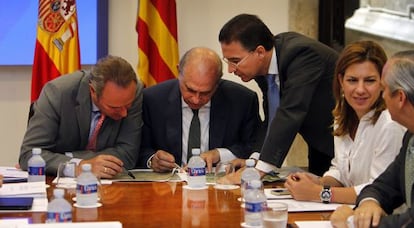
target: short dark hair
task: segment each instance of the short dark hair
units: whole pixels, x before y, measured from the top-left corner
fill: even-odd
[[[273,35],[269,29],[258,16],[254,15],[246,14],[241,14],[234,17],[225,24],[220,31],[219,36],[219,42],[222,43],[228,44],[232,42],[237,41],[241,43],[243,47],[249,51],[256,50],[257,46],[261,45],[267,50],[271,50],[274,45],[274,39]]]
[[[97,64],[92,68],[91,72],[92,76],[90,80],[90,84],[94,89],[96,93],[98,98],[101,96],[104,86],[107,81],[110,81],[124,88],[128,86],[132,82],[138,82],[138,80],[134,70],[130,64],[124,59],[120,57],[108,55],[108,56],[102,58],[98,60]]]

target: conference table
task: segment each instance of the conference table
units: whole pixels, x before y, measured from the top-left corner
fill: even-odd
[[[243,220],[243,209],[239,200],[240,196],[240,188],[232,190],[222,190],[216,189],[210,184],[207,189],[201,190],[190,190],[184,187],[185,182],[114,182],[111,184],[100,186],[100,201],[103,206],[96,208],[79,208],[73,207],[73,222],[120,221],[125,228],[140,227],[239,227]],[[312,220],[329,220],[330,212],[296,212],[288,214],[288,227],[296,227],[295,221]],[[14,212],[12,213],[0,213],[0,219],[9,218],[28,218],[30,223],[44,223],[46,218],[46,212]],[[49,200],[56,185],[51,183],[53,177],[47,177],[47,183],[51,186],[46,190]],[[75,189],[67,189],[65,193],[65,198],[73,204],[72,198],[75,196]],[[267,183],[264,187],[269,188],[280,186],[282,183]]]

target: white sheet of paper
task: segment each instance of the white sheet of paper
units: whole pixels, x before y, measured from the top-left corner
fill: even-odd
[[[15,177],[24,178],[28,178],[28,172],[17,169],[13,167],[10,167],[0,166],[0,174],[1,174],[5,177]]]
[[[30,219],[24,218],[26,219],[15,218],[17,219],[12,218],[14,219],[0,219],[0,228],[16,228],[19,226],[17,225],[22,225],[29,224],[28,221]]]
[[[330,221],[298,221],[294,223],[300,228],[332,228]]]
[[[62,188],[69,189],[72,188],[76,188],[76,178],[68,177],[61,177],[59,181],[60,186],[57,187]],[[112,184],[112,181],[107,179],[101,179],[100,182],[104,185],[108,184]],[[52,182],[52,183],[57,184],[57,178],[55,178]]]
[[[0,189],[0,196],[10,196],[20,195],[41,194],[46,194],[46,187],[47,185],[43,182],[25,182],[23,183],[11,183],[3,184],[3,185]]]
[[[319,202],[302,201],[298,201],[293,199],[275,199],[271,200],[268,200],[268,202],[275,201],[286,203],[288,206],[288,211],[291,212],[296,212],[315,211],[333,211],[338,207],[344,204],[340,204],[332,203],[327,204]],[[353,207],[353,204],[349,206]]]

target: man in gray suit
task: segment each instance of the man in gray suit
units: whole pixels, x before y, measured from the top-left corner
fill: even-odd
[[[22,143],[19,164],[24,171],[28,169],[27,163],[31,156],[31,149],[37,147],[42,148],[42,156],[46,163],[46,174],[55,175],[60,162],[73,161],[80,165],[84,163],[92,163],[92,171],[97,175],[104,178],[110,178],[121,172],[123,168],[132,169],[136,163],[140,144],[142,120],[141,114],[143,85],[138,81],[132,66],[122,58],[113,56],[108,56],[99,60],[90,72],[80,71],[54,79],[45,85],[38,100],[32,105],[34,113],[30,120]],[[101,125],[98,133],[94,134],[94,130],[96,125]],[[97,122],[97,118],[101,116],[106,116]]]

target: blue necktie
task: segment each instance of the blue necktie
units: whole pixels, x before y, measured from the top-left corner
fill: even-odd
[[[268,126],[270,126],[270,124],[276,113],[276,111],[279,105],[279,101],[280,97],[279,93],[279,89],[275,82],[275,75],[274,75],[271,74],[266,76],[267,83],[268,87],[267,93],[268,105]]]

